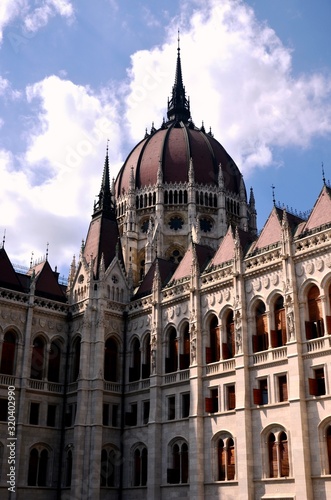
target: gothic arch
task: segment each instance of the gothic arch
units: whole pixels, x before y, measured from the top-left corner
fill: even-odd
[[[327,475],[331,474],[331,416],[328,416],[321,421],[318,426],[319,447],[320,451],[321,471],[321,475]]]
[[[236,467],[237,461],[236,454],[236,441],[231,432],[225,429],[219,431],[211,437],[211,454],[212,476],[212,480],[217,481],[228,481],[235,480],[236,476]]]
[[[271,423],[261,431],[261,444],[262,456],[263,476],[264,478],[273,477],[291,477],[290,444],[290,433],[285,427],[278,423]]]

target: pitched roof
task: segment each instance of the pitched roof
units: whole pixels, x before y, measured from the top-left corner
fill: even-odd
[[[329,223],[331,223],[331,189],[324,185],[321,192],[305,225],[303,229],[304,231],[308,231]]]
[[[32,276],[34,271],[35,277],[35,294],[39,296],[62,302],[65,302],[67,299],[62,286],[58,282],[58,276],[59,274],[51,269],[49,262],[46,260],[29,269],[28,275]]]
[[[150,268],[146,274],[136,293],[134,297],[135,299],[141,296],[150,294],[152,290],[155,271],[156,263],[157,260],[158,264],[159,272],[162,286],[166,285],[172,276],[175,270],[176,266],[173,262],[169,261],[159,258],[155,259]]]
[[[187,250],[183,258],[179,264],[175,272],[172,277],[172,280],[178,280],[190,276],[191,274],[193,255],[193,244],[191,244]],[[214,254],[214,250],[209,247],[197,244],[194,244],[197,260],[198,265],[201,273],[204,270],[212,258]]]
[[[232,260],[235,254],[235,239],[232,228],[233,227],[229,226],[228,230],[221,242],[217,251],[210,264],[210,265],[215,266],[220,265]],[[245,254],[246,249],[253,243],[253,236],[249,233],[239,228],[235,228],[239,237],[240,246]]]
[[[90,263],[91,258],[95,259],[94,265],[94,269],[93,269],[95,277],[98,277],[101,257],[103,255],[105,267],[106,270],[114,258],[118,250],[120,259],[122,260],[122,255],[117,222],[101,213],[96,217],[93,218],[90,224],[85,244],[83,254],[87,262]]]
[[[11,289],[12,290],[23,291],[22,285],[14,269],[4,248],[2,247],[0,250],[0,286]]]

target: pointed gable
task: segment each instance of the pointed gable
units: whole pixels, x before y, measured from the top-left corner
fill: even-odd
[[[331,221],[331,190],[327,186],[323,186],[323,188],[319,196],[304,228],[305,232],[321,226],[324,224],[329,224]]]
[[[17,275],[14,269],[4,248],[2,247],[0,250],[0,286],[13,290],[19,291],[23,291],[21,284]]]
[[[83,254],[88,264],[91,260],[91,258],[95,259],[93,272],[95,276],[98,276],[101,257],[103,255],[105,267],[107,269],[116,255],[118,247],[119,256],[121,259],[121,250],[117,221],[102,214],[92,219],[87,236]]]
[[[169,280],[172,276],[175,270],[176,266],[173,262],[158,258],[155,259],[150,268],[146,274],[135,295],[135,299],[144,295],[150,294],[152,290],[155,271],[156,261],[158,262],[159,273],[161,281],[162,286],[166,285]]]
[[[190,276],[191,274],[193,255],[193,249],[192,244],[187,250],[182,260],[179,264],[171,280],[178,280]],[[195,249],[197,261],[199,268],[200,272],[202,272],[210,261],[214,255],[214,251],[209,248],[203,245],[195,244]]]
[[[215,266],[223,264],[233,259],[235,252],[235,247],[234,238],[231,226],[230,225],[226,234],[222,240],[220,245],[213,259],[212,260],[211,265]]]
[[[35,274],[35,279],[36,283],[35,288],[35,294],[39,296],[62,302],[66,302],[66,297],[64,293],[62,288],[58,282],[58,273],[53,271],[50,266],[48,260],[38,264],[30,269],[28,274],[30,275]]]
[[[254,251],[255,250],[269,246],[275,244],[281,240],[281,221],[276,207],[274,207],[262,230],[254,247]]]

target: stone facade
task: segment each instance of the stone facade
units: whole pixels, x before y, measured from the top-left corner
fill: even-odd
[[[324,184],[311,213],[306,219],[274,206],[260,234],[256,235],[256,217],[253,193],[248,203],[242,177],[238,176],[237,194],[225,185],[220,166],[216,185],[202,186],[194,180],[194,156],[188,167],[187,184],[163,182],[160,164],[156,163],[156,182],[147,187],[137,185],[137,171],[128,174],[128,191],[116,191],[119,181],[110,189],[107,153],[99,199],[77,262],[73,259],[67,286],[61,285],[47,260],[30,267],[26,274],[12,266],[4,247],[0,249],[0,482],[1,498],[8,496],[9,452],[8,441],[15,444],[15,499],[155,499],[307,499],[331,499],[331,189]],[[185,109],[169,108],[169,122],[160,128],[183,127],[191,139],[188,100]],[[8,389],[15,393],[16,441],[10,434],[13,411],[8,413]],[[178,62],[172,104],[181,89]],[[169,248],[180,241],[181,258],[176,261]],[[211,231],[198,220],[209,218],[215,223]],[[179,191],[187,191],[187,203],[179,203]],[[169,225],[171,212],[184,221]],[[178,199],[169,198],[169,191],[178,192]],[[199,192],[208,193],[202,205]],[[140,195],[151,193],[145,204]],[[196,225],[188,224],[194,214]],[[145,263],[140,274],[139,259]]]

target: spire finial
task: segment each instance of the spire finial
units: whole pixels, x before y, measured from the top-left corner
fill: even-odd
[[[323,184],[326,185],[325,173],[324,168],[324,164],[322,161],[322,176]]]
[[[272,191],[272,197],[274,207],[276,205],[275,196],[275,187],[272,183],[271,187]]]
[[[6,229],[4,229],[3,239],[2,244],[2,248],[6,247],[5,246],[6,231]]]
[[[178,28],[178,38],[177,36],[178,45],[177,49],[178,55],[179,57],[180,51],[180,31]]]
[[[46,261],[48,261],[49,246],[49,242],[47,242],[46,247]]]
[[[183,84],[181,64],[180,51],[180,42],[179,31],[178,29],[177,61],[176,65],[175,82],[172,91],[172,96],[168,103],[168,108],[167,115],[169,120],[174,120],[179,121],[188,122],[191,116],[190,113],[190,106],[189,99],[186,98],[185,88]]]
[[[100,210],[109,215],[114,216],[113,212],[114,212],[113,208],[112,195],[110,187],[109,159],[109,139],[107,139],[106,148],[106,154],[104,164],[103,174],[102,179],[101,186],[97,201],[94,206],[94,214],[100,213]]]

